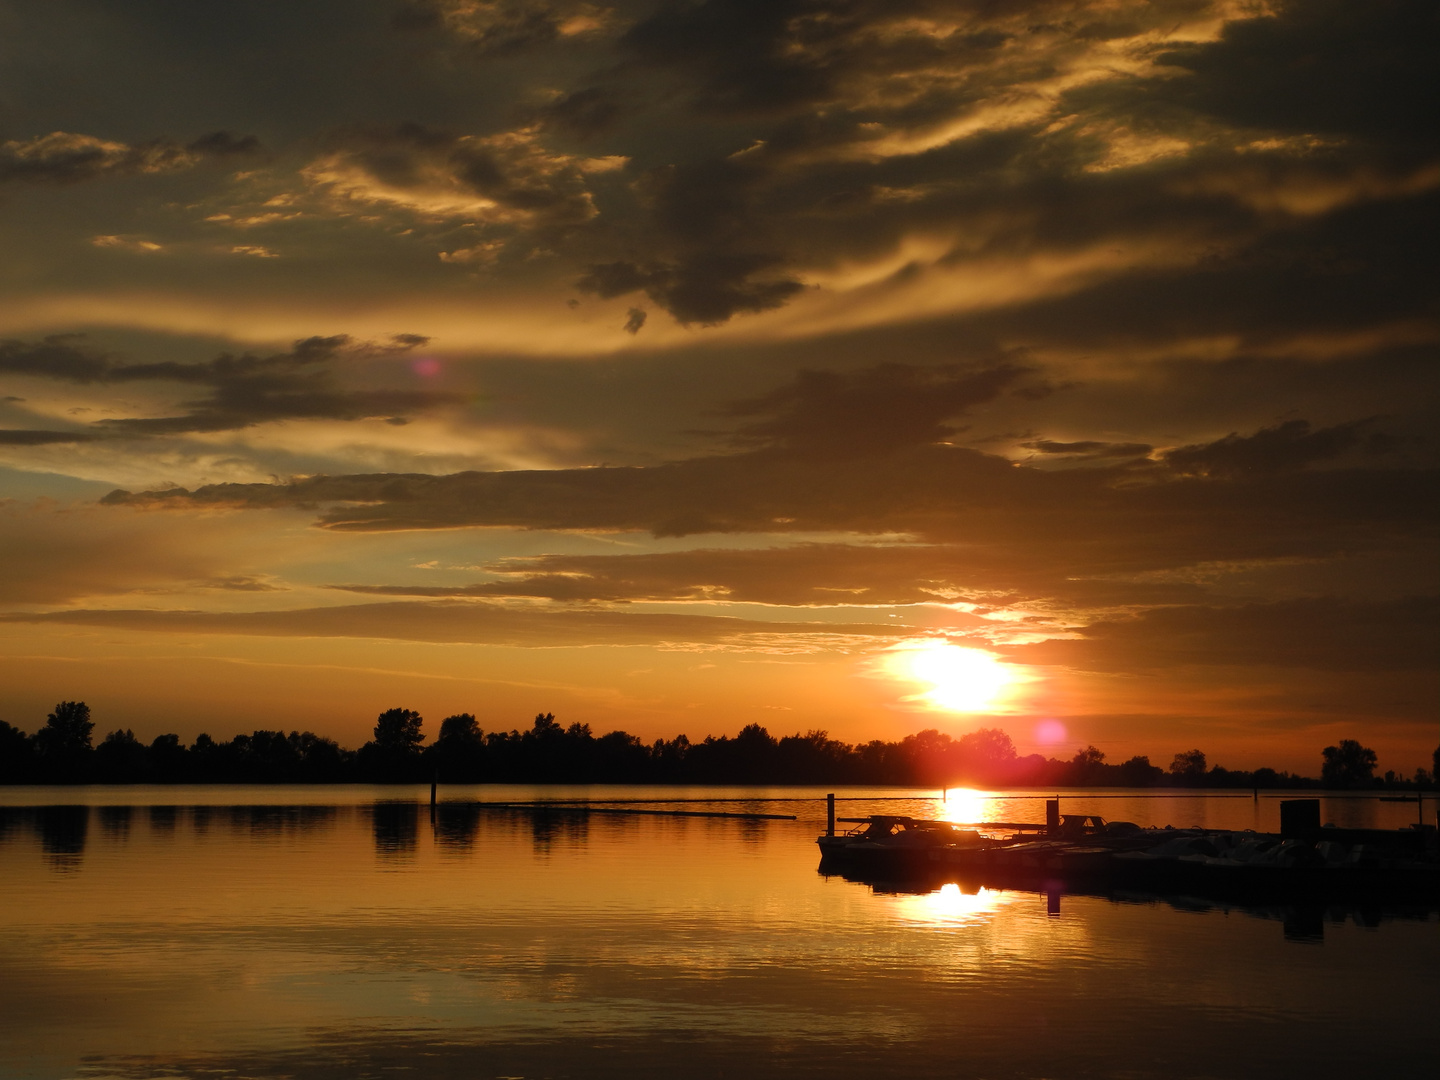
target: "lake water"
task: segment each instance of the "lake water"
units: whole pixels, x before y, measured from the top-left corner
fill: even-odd
[[[447,788],[432,820],[426,789],[346,787],[0,788],[0,1075],[7,1077],[756,1077],[807,1075],[870,1077],[1226,1077],[1422,1075],[1435,1065],[1434,1012],[1440,997],[1440,919],[1435,911],[1313,911],[1301,933],[1286,909],[1255,911],[1181,900],[1134,902],[1067,896],[993,890],[892,894],[817,873],[816,834],[824,828],[823,790],[493,788]],[[1153,824],[1275,829],[1278,798],[1138,797],[1066,792],[1062,810]],[[797,814],[798,821],[556,815],[478,810],[466,801],[589,796],[609,798],[794,798],[792,803],[715,802],[713,809]],[[1043,820],[1039,799],[951,792],[945,803],[916,792],[842,791],[841,816],[898,811],[961,820]],[[1416,805],[1328,797],[1323,818],[1343,825],[1400,826],[1416,819]]]

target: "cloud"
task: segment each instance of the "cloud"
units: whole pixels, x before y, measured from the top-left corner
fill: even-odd
[[[631,63],[671,80],[649,100],[651,116],[676,99],[691,126],[711,124],[717,140],[668,161],[637,154],[636,213],[619,238],[626,255],[592,262],[580,286],[603,297],[643,291],[684,324],[711,325],[788,305],[810,283],[847,293],[869,285],[879,318],[882,293],[925,295],[924,279],[974,266],[981,277],[1033,274],[1035,265],[1100,249],[1130,254],[1090,273],[1138,287],[1137,273],[1194,265],[1270,238],[1285,215],[1322,216],[1359,202],[1415,200],[1440,184],[1425,118],[1411,108],[1394,109],[1384,125],[1367,123],[1388,100],[1429,101],[1434,30],[1420,3],[1397,3],[1375,11],[1337,3],[1254,6],[1223,3],[1089,4],[1042,0],[998,7],[930,3],[711,3],[663,6],[641,17],[616,42]],[[1309,97],[1273,85],[1287,64],[1304,64],[1308,81],[1332,70],[1331,57],[1364,88],[1364,104],[1326,110],[1355,122],[1317,126],[1315,101],[1339,94],[1340,80]],[[1364,128],[1363,143],[1315,133]],[[602,101],[600,87],[589,86],[584,100]],[[974,288],[954,288],[951,304]]]
[[[604,86],[589,86],[567,93],[537,110],[537,118],[544,127],[557,130],[580,139],[589,139],[610,131],[626,110],[612,89]]]
[[[1206,591],[1195,583],[1082,580],[1074,576],[1078,566],[1051,567],[1034,558],[1032,549],[1014,553],[997,546],[896,544],[808,543],[758,549],[712,548],[638,554],[552,555],[508,558],[482,567],[494,580],[459,586],[397,585],[346,585],[333,588],[369,595],[430,597],[537,598],[568,602],[733,602],[817,608],[933,604],[964,600],[991,607],[1057,600],[1086,607],[1202,600]],[[982,625],[981,620],[952,611],[943,616],[952,625]]]
[[[1260,17],[1228,24],[1217,42],[1180,46],[1159,56],[1160,63],[1189,72],[1192,78],[1170,81],[1169,93],[1190,107],[1245,128],[1299,131],[1411,142],[1435,120],[1430,104],[1440,93],[1440,81],[1432,61],[1440,40],[1432,7],[1422,0],[1402,0],[1358,6],[1339,0],[1280,0]]]
[[[762,652],[884,644],[914,632],[904,627],[874,624],[767,622],[720,616],[569,610],[550,612],[469,601],[412,601],[266,612],[221,613],[151,610],[73,610],[45,613],[0,614],[0,623],[50,623],[189,634],[197,633],[275,636],[364,638],[542,648],[638,645],[714,645]]]
[[[1186,446],[1166,451],[1162,455],[1163,463],[1180,474],[1198,476],[1231,476],[1245,474],[1286,472],[1339,457],[1361,443],[1360,431],[1369,421],[1357,421],[1314,431],[1306,420],[1292,420],[1245,436],[1233,433],[1208,444]]]
[[[228,132],[220,131],[201,136],[186,145],[164,138],[132,145],[89,135],[58,131],[26,140],[13,140],[0,143],[0,183],[67,184],[113,175],[161,173],[191,168],[206,159],[221,159],[257,152],[259,141],[252,136],[238,137]]]
[[[1316,597],[1226,607],[1198,606],[1161,607],[1126,618],[1105,619],[1080,628],[1077,640],[1054,640],[1007,649],[1010,658],[1029,664],[1061,664],[1087,670],[1140,671],[1194,665],[1270,666],[1335,671],[1433,670],[1440,653],[1440,596],[1414,596],[1385,602]]]
[[[50,337],[34,343],[9,340],[0,342],[0,371],[72,382],[111,384],[149,382],[208,387],[210,395],[186,401],[178,415],[103,419],[92,424],[85,435],[68,439],[42,439],[38,441],[74,441],[107,436],[148,436],[236,430],[266,422],[289,419],[359,420],[421,411],[465,401],[467,396],[452,391],[401,389],[347,389],[336,385],[335,368],[346,359],[381,352],[404,352],[429,340],[420,335],[402,334],[383,345],[355,342],[344,334],[298,340],[288,352],[269,354],[223,354],[209,361],[190,364],[173,362],[127,363],[85,347],[83,338],[74,335]]]
[[[1185,580],[1145,581],[1148,574],[1195,566],[1382,553],[1425,542],[1436,532],[1436,470],[1387,466],[1384,458],[1325,461],[1335,437],[1292,427],[1185,447],[1177,460],[1079,458],[1076,467],[1035,467],[952,443],[958,421],[1014,387],[1024,373],[1017,367],[923,370],[891,364],[840,374],[805,373],[783,388],[731,408],[743,450],[646,466],[461,473],[318,476],[271,484],[233,484],[106,495],[105,503],[157,509],[316,507],[322,527],[339,532],[486,527],[594,531],[648,531],[654,535],[843,533],[910,537],[930,546],[917,550],[802,549],[775,553],[577,560],[570,557],[487,567],[497,580],[441,590],[442,595],[547,597],[566,600],[723,599],[795,604],[902,603],[950,600],[1054,606],[1063,619],[1086,607],[1185,599]],[[378,592],[417,593],[409,587],[380,586]]]
[[[351,133],[343,137],[339,147],[308,164],[302,172],[311,186],[331,196],[338,204],[367,204],[393,207],[425,217],[457,219],[490,226],[561,231],[587,223],[598,213],[588,186],[592,176],[624,168],[624,157],[587,158],[546,150],[535,132],[522,130],[487,136],[455,135],[408,122],[395,128]]]
[[[963,416],[975,407],[991,401],[1026,373],[1024,368],[1006,364],[971,372],[950,364],[928,368],[892,363],[845,374],[822,371],[804,371],[790,384],[761,397],[731,405],[729,414],[738,417],[763,417],[740,426],[736,436],[743,443],[782,447],[798,453],[843,456],[877,455],[905,447],[942,443],[960,430],[944,421]]]
[[[163,251],[163,246],[155,242],[133,237],[124,237],[117,235],[97,235],[90,240],[95,247],[126,250],[139,254],[149,254]]]
[[[33,446],[93,441],[102,437],[94,432],[24,429],[0,429],[0,445],[19,446]]]
[[[12,339],[0,341],[0,373],[27,375],[85,383],[93,382],[104,378],[113,365],[108,355],[83,347],[84,336],[76,334],[50,335],[39,342],[29,343]]]
[[[759,312],[777,308],[804,287],[800,282],[782,277],[762,276],[779,258],[761,254],[699,254],[679,264],[657,263],[642,267],[625,261],[592,265],[577,282],[577,287],[606,299],[643,290],[650,298],[672,314],[682,325],[720,325],[739,312]]]
[[[397,30],[411,32],[441,29],[467,49],[481,56],[509,56],[534,50],[568,38],[595,33],[606,26],[610,12],[607,7],[578,0],[407,0],[392,16],[392,26]]]
[[[1143,443],[1115,443],[1093,440],[1084,440],[1065,442],[1041,439],[1021,443],[1020,445],[1044,455],[1099,459],[1147,457],[1154,450],[1153,446]]]

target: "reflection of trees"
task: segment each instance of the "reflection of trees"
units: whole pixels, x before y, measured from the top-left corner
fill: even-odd
[[[589,815],[584,813],[537,810],[530,814],[533,850],[536,855],[549,856],[557,844],[567,847],[580,848],[589,842]]]
[[[235,832],[244,832],[256,837],[273,837],[288,833],[311,831],[333,821],[338,813],[338,807],[318,805],[239,805],[217,809],[227,814],[230,829]]]
[[[377,853],[383,856],[394,856],[409,853],[416,847],[418,832],[418,804],[413,802],[380,801],[373,804],[372,813],[374,840]]]
[[[158,805],[148,807],[148,813],[150,830],[153,835],[172,837],[176,830],[178,819],[178,808],[174,806]]]
[[[98,807],[98,813],[101,829],[107,839],[122,841],[127,839],[130,831],[132,814],[132,807],[125,805],[110,805]]]
[[[48,855],[54,868],[63,871],[73,871],[79,868],[87,838],[89,815],[89,806],[45,806],[36,809],[35,823],[43,851]]]
[[[437,842],[442,848],[465,849],[473,845],[479,827],[481,808],[473,803],[448,802],[437,804],[435,820],[435,834]]]

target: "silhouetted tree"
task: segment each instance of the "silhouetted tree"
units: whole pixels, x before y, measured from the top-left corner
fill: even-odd
[[[1194,785],[1202,782],[1206,772],[1206,755],[1197,749],[1175,754],[1169,769],[1173,780],[1184,785]]]
[[[381,713],[374,728],[374,740],[362,746],[359,756],[361,770],[368,779],[384,782],[413,781],[421,779],[424,771],[419,749],[424,737],[422,731],[423,720],[419,713],[409,709],[393,708]]]
[[[415,751],[424,740],[422,731],[423,719],[419,713],[408,709],[392,708],[379,715],[374,730],[374,740],[378,747],[386,753],[407,753]]]
[[[57,704],[54,711],[48,715],[46,724],[33,737],[35,749],[47,778],[68,782],[80,782],[87,778],[87,768],[92,750],[91,740],[94,724],[90,718],[90,709],[85,702],[63,701]]]
[[[1326,747],[1322,752],[1322,781],[1326,787],[1345,788],[1360,786],[1368,786],[1372,779],[1377,760],[1376,752],[1363,746],[1357,740],[1345,739],[1337,746]]]
[[[1151,786],[1159,782],[1164,777],[1164,770],[1151,764],[1148,756],[1137,755],[1118,766],[1119,781],[1126,786]]]
[[[336,741],[308,732],[298,732],[292,731],[287,739],[299,759],[299,769],[300,779],[315,782],[340,782],[350,779],[350,763],[355,754],[341,748]]]
[[[482,779],[485,753],[484,734],[473,714],[463,713],[445,718],[441,724],[438,737],[430,748],[429,755],[440,778],[448,782],[477,782]]]
[[[33,747],[31,738],[22,730],[13,726],[6,722],[0,720],[0,783],[19,783],[31,778],[33,766]]]
[[[1081,785],[1094,784],[1103,780],[1103,771],[1105,754],[1092,744],[1077,752],[1071,762],[1073,782]]]
[[[178,734],[160,734],[151,743],[148,752],[150,771],[154,780],[163,783],[183,782],[188,772],[188,763],[189,751],[181,744]]]
[[[118,729],[106,735],[94,752],[95,774],[100,781],[110,783],[129,783],[142,782],[149,779],[146,748],[129,729]]]
[[[1001,729],[982,728],[962,736],[955,745],[952,756],[958,766],[958,777],[983,783],[1002,783],[1013,774],[1017,755],[1013,742],[1008,734]]]

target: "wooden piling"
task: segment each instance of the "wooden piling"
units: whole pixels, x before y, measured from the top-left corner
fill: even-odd
[[[1059,832],[1060,826],[1059,797],[1046,801],[1046,826],[1047,832],[1054,834]]]
[[[836,822],[835,813],[835,796],[832,792],[827,795],[827,836],[833,837],[835,834],[835,826]]]

